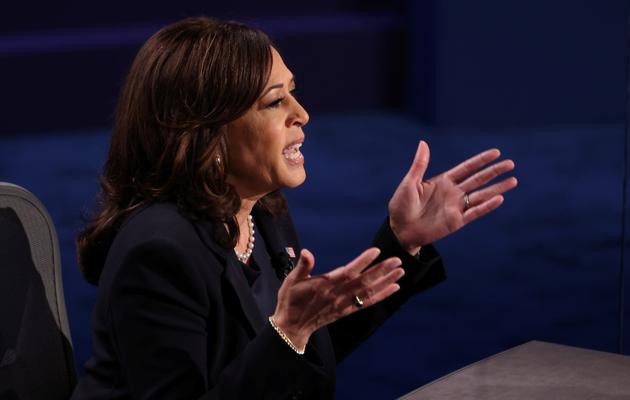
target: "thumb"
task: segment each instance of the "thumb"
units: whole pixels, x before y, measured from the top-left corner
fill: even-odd
[[[295,268],[292,270],[286,278],[285,281],[289,281],[293,282],[298,281],[305,279],[310,276],[315,264],[315,260],[313,254],[306,249],[302,249],[300,253],[300,257]]]
[[[415,181],[421,181],[423,178],[428,166],[430,157],[430,152],[428,144],[424,141],[422,139],[419,143],[415,157],[411,166],[407,174],[409,178]]]

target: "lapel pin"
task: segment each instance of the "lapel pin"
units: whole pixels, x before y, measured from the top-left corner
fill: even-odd
[[[295,258],[296,257],[295,252],[293,248],[294,247],[285,247],[285,250],[288,255],[293,258]]]

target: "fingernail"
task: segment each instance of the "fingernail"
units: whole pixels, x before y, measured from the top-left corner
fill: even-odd
[[[394,270],[402,265],[402,263],[401,259],[397,257],[393,257],[390,262],[391,262],[391,265],[388,267],[392,270]]]

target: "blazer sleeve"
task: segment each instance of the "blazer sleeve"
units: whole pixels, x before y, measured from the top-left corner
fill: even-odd
[[[405,275],[399,280],[400,290],[386,300],[343,318],[329,325],[329,330],[338,363],[351,353],[356,347],[367,339],[382,323],[399,309],[409,298],[418,293],[434,286],[446,279],[446,275],[441,258],[433,245],[424,245],[417,256],[413,256],[403,249],[391,228],[388,217],[379,230],[372,244],[380,249],[381,253],[374,264],[390,257],[399,257],[402,261],[402,267],[405,271]]]
[[[307,358],[295,354],[269,326],[262,329],[225,367],[212,382],[208,381],[208,358],[223,350],[208,348],[206,324],[215,322],[212,317],[213,309],[217,307],[208,293],[207,284],[198,270],[194,259],[174,243],[153,240],[134,247],[122,259],[122,263],[111,281],[109,293],[108,318],[115,348],[125,379],[133,398],[142,399],[172,399],[177,398],[198,399],[255,398],[292,398],[297,395],[325,387],[329,378],[318,365]]]

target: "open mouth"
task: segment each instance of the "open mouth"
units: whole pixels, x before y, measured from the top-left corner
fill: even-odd
[[[287,147],[283,150],[283,155],[287,160],[295,162],[295,161],[299,161],[303,156],[300,150],[301,147],[303,143],[296,143]]]

